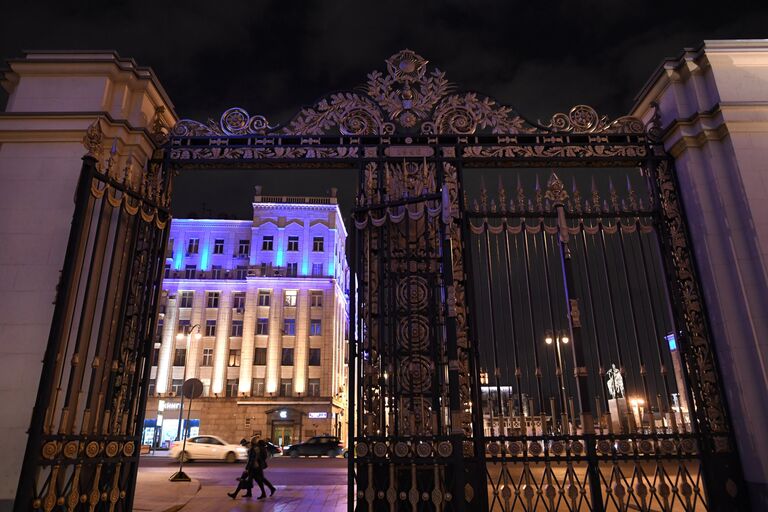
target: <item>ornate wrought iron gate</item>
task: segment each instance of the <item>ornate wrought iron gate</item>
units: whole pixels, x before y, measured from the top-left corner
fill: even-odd
[[[85,142],[90,152],[85,156],[75,196],[75,210],[57,295],[55,309],[14,508],[16,512],[35,510],[131,510],[143,424],[151,350],[164,262],[163,255],[169,227],[170,176],[160,160],[149,161],[145,170],[128,162],[124,168],[117,168],[114,151],[103,164],[99,121],[89,129]]]
[[[218,123],[183,120],[174,127],[163,164],[153,162],[143,184],[114,178],[112,167],[100,171],[88,156],[77,196],[77,207],[16,509],[130,508],[146,382],[147,354],[157,302],[170,187],[168,169],[199,166],[280,167],[344,167],[358,170],[359,190],[353,216],[349,388],[349,510],[549,510],[744,510],[746,498],[671,162],[638,119],[622,118],[610,122],[583,105],[543,123],[532,123],[481,94],[455,91],[443,74],[406,49],[387,59],[387,73],[371,72],[363,92],[336,93],[303,110],[284,128],[236,107],[226,111]],[[491,199],[475,177],[503,172],[497,196]],[[628,179],[624,199],[609,179]],[[85,363],[91,366],[91,382],[84,387]],[[560,176],[570,174],[575,186],[566,187]],[[615,396],[606,395],[607,376]]]

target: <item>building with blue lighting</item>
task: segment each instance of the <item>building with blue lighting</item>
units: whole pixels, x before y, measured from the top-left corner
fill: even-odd
[[[349,274],[345,254],[346,232],[333,190],[329,197],[266,196],[256,187],[252,220],[173,219],[168,247],[164,283],[164,297],[153,357],[143,443],[166,447],[180,432],[180,389],[185,379],[199,378],[204,384],[203,398],[192,402],[189,433],[218,434],[231,441],[256,435],[282,445],[325,434],[345,437]]]

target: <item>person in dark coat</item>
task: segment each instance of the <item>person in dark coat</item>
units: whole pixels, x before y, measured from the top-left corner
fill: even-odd
[[[263,440],[259,440],[254,437],[251,441],[251,446],[248,452],[248,461],[246,466],[252,478],[260,488],[262,494],[256,499],[262,499],[267,498],[264,487],[265,483],[270,490],[270,497],[274,494],[276,490],[275,486],[265,477],[264,470],[267,466],[267,448],[266,444]]]
[[[246,469],[241,475],[238,479],[238,485],[235,491],[227,494],[233,499],[235,499],[240,490],[246,490],[244,497],[252,497],[252,489],[253,485],[252,480],[250,473]]]

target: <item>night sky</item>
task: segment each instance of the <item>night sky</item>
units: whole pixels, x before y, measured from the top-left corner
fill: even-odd
[[[703,39],[768,37],[768,3],[728,1],[713,9],[700,2],[625,2],[621,1],[553,2],[416,2],[412,0],[379,2],[330,1],[306,2],[267,1],[251,2],[78,2],[76,7],[62,1],[46,7],[36,2],[13,2],[3,7],[0,19],[0,59],[20,57],[24,49],[111,49],[153,68],[181,116],[206,121],[234,105],[267,116],[271,123],[286,123],[299,108],[334,90],[350,89],[364,82],[368,71],[384,68],[383,60],[404,47],[410,48],[447,73],[447,78],[461,87],[487,93],[532,119],[545,119],[578,103],[586,103],[612,118],[629,111],[635,95],[665,57],[678,55],[682,48],[698,46]],[[184,174],[178,179],[174,206],[175,216],[225,214],[248,217],[253,184],[263,184],[265,193],[322,194],[331,186],[339,187],[344,211],[351,205],[354,183],[351,173],[340,171],[304,171],[287,180],[284,172],[210,170]]]

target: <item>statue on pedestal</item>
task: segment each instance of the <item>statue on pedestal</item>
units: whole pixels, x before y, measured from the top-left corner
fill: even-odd
[[[607,385],[609,394],[612,399],[623,397],[625,393],[624,389],[623,378],[619,369],[616,368],[615,364],[612,364],[610,369],[606,372],[607,380]]]

